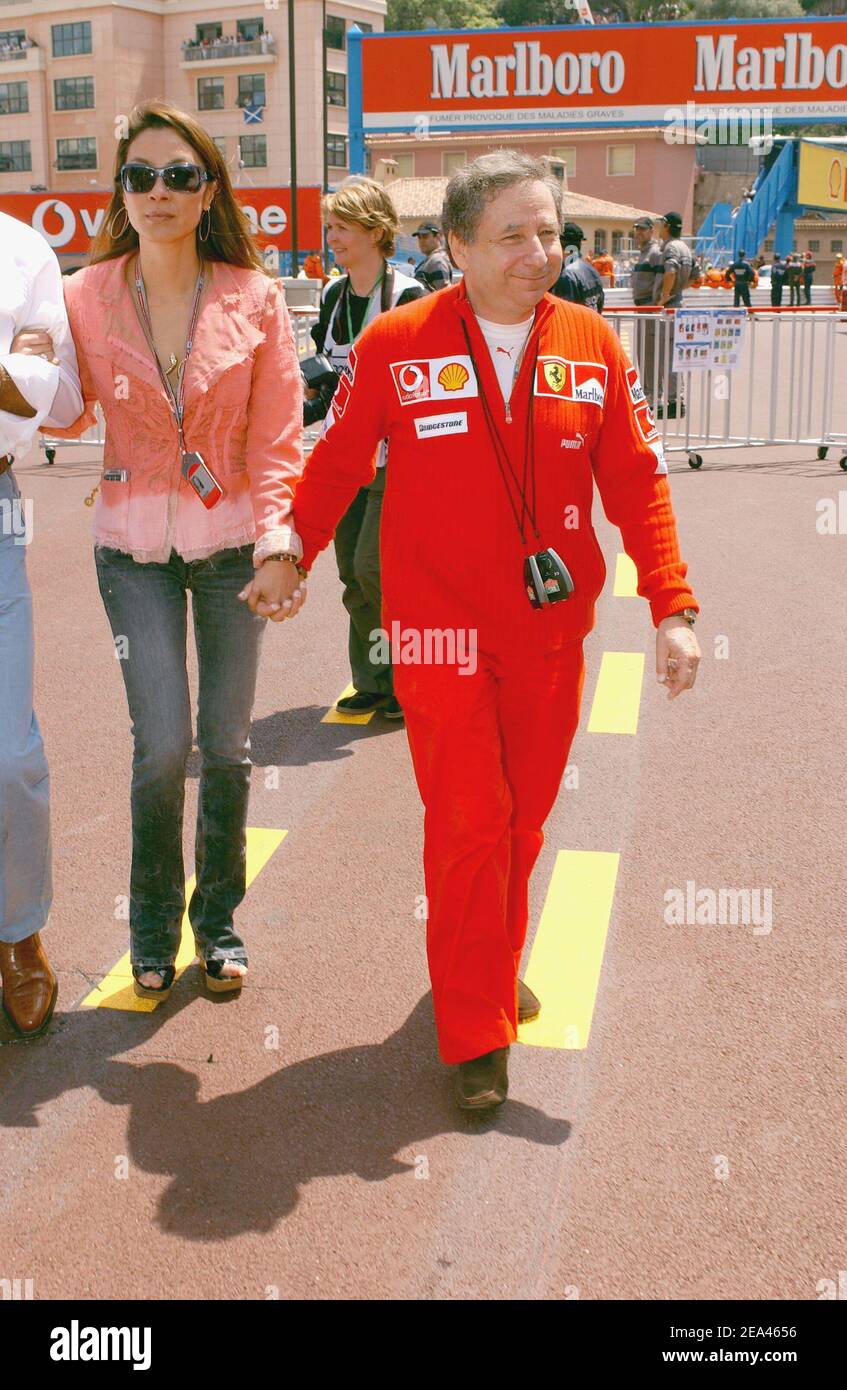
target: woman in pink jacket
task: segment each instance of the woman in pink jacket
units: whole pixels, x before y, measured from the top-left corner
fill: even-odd
[[[196,839],[196,886],[187,910],[208,986],[216,991],[240,988],[248,960],[232,916],[245,894],[246,822],[250,779],[249,734],[264,621],[295,616],[306,595],[297,566],[303,550],[289,523],[292,486],[301,473],[302,390],[294,341],[280,281],[267,276],[215,141],[187,114],[157,100],[135,109],[116,153],[115,190],[87,267],[66,282],[66,301],[78,356],[86,411],[65,434],[79,434],[94,420],[93,403],[99,399],[107,425],[103,472],[93,523],[98,581],[123,672],[134,736],[130,910],[131,956],[136,994],[162,999],[171,989],[185,903],[182,828],[186,763],[193,742],[186,660],[187,595],[190,591],[199,670],[197,737],[202,760]]]

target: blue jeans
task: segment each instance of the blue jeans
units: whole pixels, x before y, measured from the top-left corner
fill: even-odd
[[[131,797],[132,851],[130,886],[131,959],[134,966],[159,970],[172,962],[179,948],[185,893],[182,835],[186,765],[192,746],[191,710],[186,662],[187,592],[191,592],[199,675],[197,735],[201,758],[195,849],[196,886],[187,909],[198,951],[207,960],[247,960],[245,948],[233,925],[233,914],[246,892],[246,827],[251,768],[249,739],[260,649],[266,620],[254,615],[236,596],[254,574],[252,544],[219,551],[206,559],[187,562],[172,550],[168,563],[138,563],[129,555],[108,547],[94,548],[99,587],[115,640],[126,688],[134,738]]]
[[[33,708],[33,637],[32,598],[26,574],[24,532],[20,507],[20,493],[11,469],[0,476],[0,941],[12,944],[23,940],[44,927],[52,902],[52,873],[48,768],[38,723]]]

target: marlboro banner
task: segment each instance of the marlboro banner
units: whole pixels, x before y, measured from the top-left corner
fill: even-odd
[[[100,227],[111,195],[103,191],[92,190],[88,192],[34,193],[0,193],[0,210],[29,224],[39,231],[58,254],[86,254]],[[291,250],[291,241],[289,221],[291,204],[289,187],[270,188],[239,188],[234,191],[246,213],[260,247],[275,247],[280,251]],[[320,205],[321,191],[315,187],[300,187],[298,191],[298,240],[300,249],[320,249],[322,244]]]
[[[847,19],[816,19],[667,24],[570,26],[552,28],[446,31],[398,35],[351,35],[351,106],[360,100],[362,114],[351,110],[352,135],[384,131],[466,130],[492,128],[658,124],[674,120],[692,102],[696,112],[766,110],[771,120],[835,121],[847,117]]]

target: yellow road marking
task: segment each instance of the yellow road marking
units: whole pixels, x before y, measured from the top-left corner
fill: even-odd
[[[605,652],[602,657],[601,665],[588,724],[588,733],[606,733],[635,734],[637,730],[645,657],[643,652]]]
[[[587,1046],[597,993],[620,856],[606,851],[559,851],[524,979],[543,1003],[539,1019],[519,1027],[518,1041],[526,1044],[558,1049],[581,1050]]]
[[[323,717],[321,721],[330,724],[344,724],[363,725],[368,723],[373,718],[374,710],[359,714],[348,714],[337,710],[333,706]],[[349,684],[336,699],[346,698],[356,693],[354,685]]]
[[[139,998],[134,995],[129,951],[127,952],[82,1002],[80,1008],[107,1008],[143,1012],[150,1012],[158,1006],[159,1001]],[[287,830],[277,830],[261,828],[247,828],[247,850],[246,879],[248,887],[265,866],[287,834]],[[186,911],[183,916],[181,942],[175,963],[177,979],[196,957],[196,952],[193,934]],[[186,904],[190,901],[196,880],[193,874],[186,884]]]
[[[618,553],[616,557],[616,565],[613,592],[613,596],[628,597],[638,597],[637,590],[637,570],[631,558],[625,553]]]

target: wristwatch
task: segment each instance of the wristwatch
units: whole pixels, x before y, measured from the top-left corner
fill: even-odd
[[[696,621],[698,614],[697,610],[691,608],[687,608],[673,615],[673,616],[682,618],[686,623],[693,627]]]
[[[297,567],[299,577],[304,580],[308,578],[308,572],[299,562],[297,555],[292,552],[281,552],[272,554],[263,557],[262,564],[266,561],[287,561],[292,563]]]

